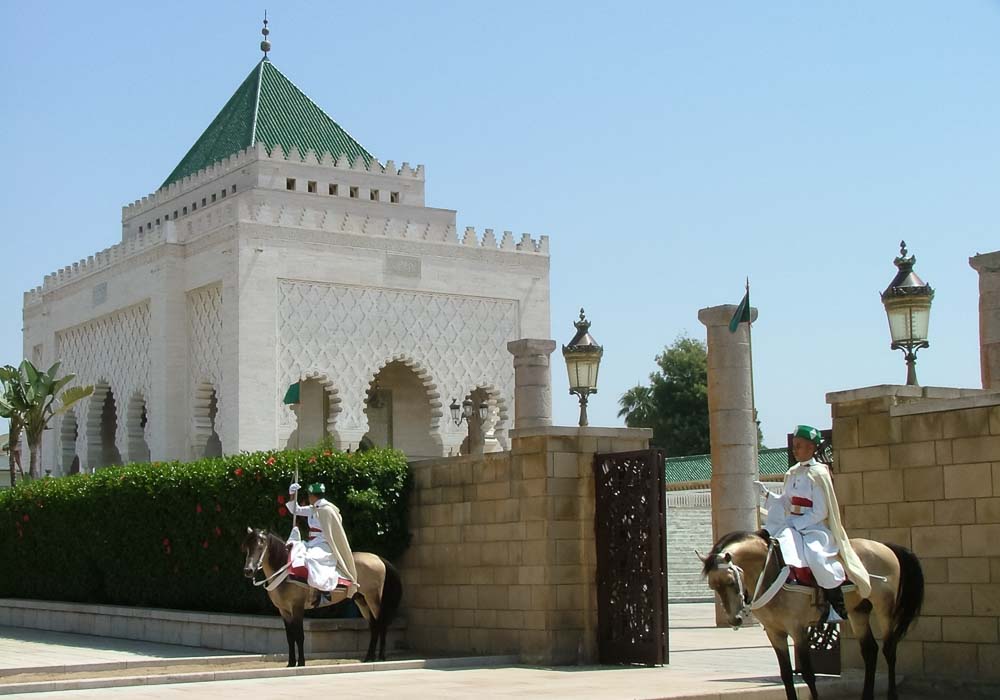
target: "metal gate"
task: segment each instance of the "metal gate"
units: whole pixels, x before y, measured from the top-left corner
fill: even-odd
[[[638,664],[655,665],[668,663],[668,635],[666,553],[666,507],[664,457],[661,450],[646,450],[634,452],[595,454],[595,534],[597,554],[598,641],[600,662],[606,664]]]

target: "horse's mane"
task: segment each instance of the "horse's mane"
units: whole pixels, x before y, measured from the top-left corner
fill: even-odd
[[[717,557],[724,550],[731,545],[748,540],[757,539],[761,539],[767,542],[769,538],[769,534],[764,528],[753,532],[743,531],[735,531],[727,534],[720,538],[713,546],[705,558],[702,571],[703,575],[707,575],[717,567]]]
[[[288,551],[284,540],[269,531],[265,530],[263,531],[267,541],[267,553],[269,565],[275,570],[279,569],[288,562]]]

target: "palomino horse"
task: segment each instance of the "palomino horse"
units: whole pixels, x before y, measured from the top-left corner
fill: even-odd
[[[358,590],[352,598],[369,624],[371,637],[365,661],[375,661],[375,642],[379,643],[379,660],[385,660],[386,631],[398,611],[402,595],[402,584],[398,572],[392,564],[377,555],[365,552],[353,552],[358,578]],[[318,606],[319,591],[286,580],[272,588],[268,586],[268,596],[281,615],[284,622],[289,652],[288,667],[296,666],[295,648],[297,644],[297,666],[304,666],[304,611]],[[285,541],[270,532],[248,528],[241,548],[246,554],[244,569],[245,576],[252,579],[262,569],[267,581],[288,563],[288,551]],[[331,593],[331,604],[346,599],[346,590],[338,589]]]
[[[737,629],[752,611],[763,627],[776,653],[787,698],[796,700],[787,640],[791,635],[799,660],[800,670],[814,700],[817,696],[814,673],[807,645],[808,626],[818,624],[822,611],[812,595],[784,588],[777,578],[781,568],[776,546],[772,555],[769,549],[769,535],[765,529],[757,532],[733,532],[722,537],[702,560],[709,585],[719,596],[732,626]],[[919,613],[923,600],[924,590],[923,573],[917,557],[904,547],[863,539],[851,539],[852,546],[871,575],[872,592],[869,598],[863,600],[855,591],[845,589],[844,599],[852,629],[859,640],[865,665],[863,700],[872,700],[878,649],[869,619],[874,615],[883,638],[883,649],[888,671],[888,698],[897,699],[895,672],[896,646]]]

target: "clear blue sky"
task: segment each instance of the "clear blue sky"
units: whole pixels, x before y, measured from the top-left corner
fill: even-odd
[[[902,357],[890,351],[887,326],[878,295],[890,280],[901,237],[918,257],[917,271],[937,289],[931,323],[931,348],[921,353],[917,369],[923,385],[978,387],[977,275],[968,265],[969,255],[1000,249],[1000,89],[1000,3],[907,1],[889,2],[648,3],[514,2],[296,2],[270,6],[274,63],[379,158],[426,164],[428,205],[458,209],[459,224],[551,235],[552,338],[567,343],[579,306],[585,306],[605,353],[599,394],[591,399],[591,424],[617,426],[617,397],[652,371],[654,355],[681,333],[704,338],[698,308],[739,301],[747,274],[760,318],[754,329],[757,401],[767,444],[779,446],[796,422],[830,425],[825,392],[904,380]],[[205,3],[4,2],[2,54],[5,73],[0,194],[5,260],[0,310],[0,363],[21,360],[21,294],[53,270],[112,244],[120,238],[120,206],[155,190],[257,61],[262,4],[220,1]],[[558,356],[553,363],[555,422],[575,425],[577,404],[566,392],[564,365]]]

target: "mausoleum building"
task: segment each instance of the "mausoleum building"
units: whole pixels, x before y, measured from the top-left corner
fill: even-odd
[[[342,450],[366,444],[395,446],[415,459],[458,453],[468,428],[452,423],[448,404],[468,398],[489,406],[483,432],[501,447],[513,419],[514,369],[506,345],[512,339],[549,337],[549,239],[456,228],[456,211],[426,206],[424,167],[378,160],[296,87],[265,55],[155,192],[122,208],[121,241],[51,274],[24,296],[24,353],[45,367],[56,359],[96,391],[45,434],[42,465],[57,474],[121,462],[194,458],[210,454],[313,445],[326,438]],[[298,403],[284,403],[290,385],[298,383]]]

